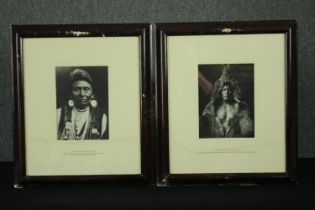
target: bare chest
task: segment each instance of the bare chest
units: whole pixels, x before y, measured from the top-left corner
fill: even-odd
[[[220,120],[222,124],[227,123],[232,119],[237,116],[238,112],[239,112],[239,108],[238,104],[222,104],[218,109],[216,113],[216,117]]]

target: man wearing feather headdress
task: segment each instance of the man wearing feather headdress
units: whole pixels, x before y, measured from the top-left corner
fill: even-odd
[[[247,104],[243,101],[240,100],[240,89],[238,85],[237,81],[230,77],[229,72],[230,65],[225,65],[222,71],[221,77],[215,82],[210,101],[206,106],[199,120],[200,126],[199,134],[200,138],[211,138],[215,137],[219,138],[230,137],[253,137],[254,133],[253,128],[253,122],[249,114],[249,110]]]

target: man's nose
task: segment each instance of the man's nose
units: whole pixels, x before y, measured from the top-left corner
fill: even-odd
[[[82,97],[85,93],[85,92],[82,88],[79,93]]]

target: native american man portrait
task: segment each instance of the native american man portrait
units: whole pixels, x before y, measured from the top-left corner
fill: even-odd
[[[57,136],[58,140],[85,140],[108,139],[107,123],[108,125],[108,118],[106,114],[103,109],[99,105],[95,94],[95,89],[94,82],[89,72],[82,68],[73,68],[68,75],[70,83],[68,89],[66,89],[70,92],[63,95],[69,96],[68,97],[63,105],[57,109]]]
[[[210,91],[208,102],[202,111],[202,113],[199,119],[199,138],[220,138],[243,137],[254,137],[254,126],[252,118],[250,115],[249,107],[246,101],[242,101],[241,96],[242,90],[240,89],[239,82],[230,76],[230,65],[221,65],[222,68],[221,75],[214,83],[214,85],[208,82],[208,85],[206,79],[199,71],[199,85],[208,86]]]

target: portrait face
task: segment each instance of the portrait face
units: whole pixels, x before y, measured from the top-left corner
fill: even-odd
[[[225,85],[224,86],[222,89],[222,98],[225,102],[226,101],[231,97],[231,90],[229,86]]]
[[[92,94],[93,93],[91,84],[86,81],[82,80],[78,80],[72,84],[72,94],[74,101],[75,106],[81,109],[84,108],[85,108],[89,105]]]

